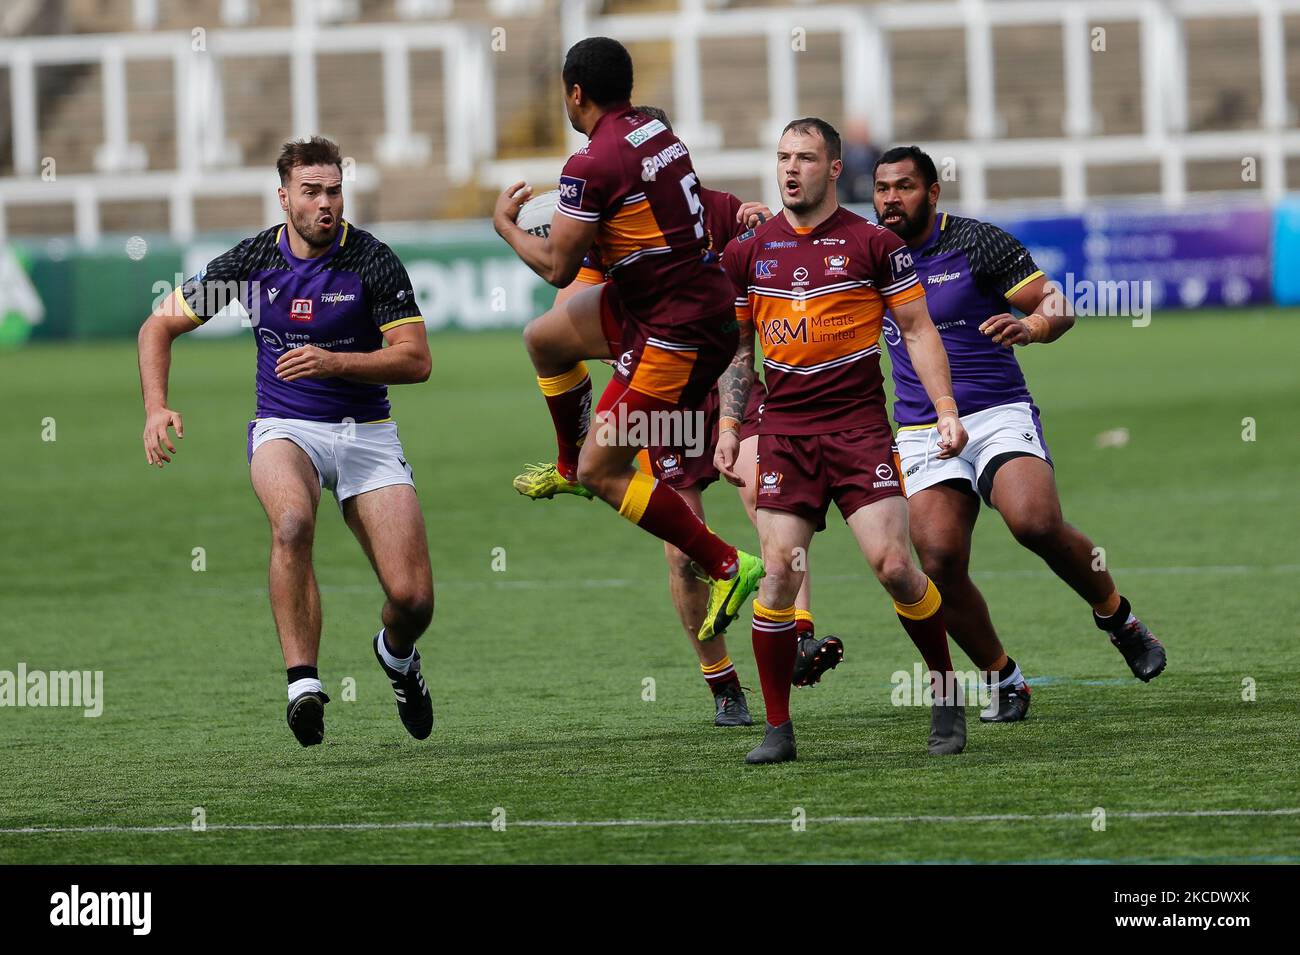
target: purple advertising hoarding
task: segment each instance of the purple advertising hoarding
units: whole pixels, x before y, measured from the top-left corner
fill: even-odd
[[[1150,299],[1148,308],[1194,308],[1204,306],[1236,306],[1270,302],[1272,212],[1266,204],[1251,202],[1233,204],[1219,202],[1172,211],[1159,207],[1100,206],[1079,216],[997,218],[993,221],[1019,238],[1029,248],[1037,264],[1066,290],[1072,301],[1086,294],[1095,294],[1096,283],[1136,283]]]

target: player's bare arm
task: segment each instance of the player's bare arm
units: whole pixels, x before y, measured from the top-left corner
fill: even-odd
[[[933,325],[924,298],[919,298],[905,304],[894,307],[893,312],[918,376],[938,414],[936,427],[940,436],[938,457],[947,458],[957,456],[966,444],[968,436],[959,419],[953,398],[950,371],[946,353],[940,337]]]
[[[166,297],[144,322],[138,334],[138,357],[141,387],[146,419],[142,437],[148,465],[161,467],[170,462],[177,449],[169,437],[168,430],[173,429],[178,439],[183,438],[183,422],[179,413],[166,407],[172,342],[179,336],[198,327],[173,294]]]
[[[999,344],[1009,347],[1037,342],[1048,343],[1058,339],[1073,327],[1075,319],[1069,304],[1060,287],[1043,276],[1039,276],[1008,296],[1009,303],[1026,316],[1021,320],[1008,313],[992,316],[980,326],[980,330]]]
[[[286,351],[279,359],[276,366],[277,377],[286,382],[306,378],[340,378],[376,384],[404,384],[426,382],[431,372],[431,359],[425,327],[421,321],[395,327],[384,333],[385,347],[372,352],[336,352],[310,345]]]
[[[752,322],[740,322],[739,342],[735,356],[718,381],[720,405],[719,435],[713,463],[729,482],[738,487],[743,487],[747,484],[736,470],[740,444],[739,431],[740,422],[743,418],[755,377],[754,362],[754,331]]]
[[[518,182],[506,189],[498,198],[493,217],[494,228],[528,266],[548,283],[558,288],[563,288],[571,284],[578,274],[584,258],[595,240],[599,226],[599,222],[582,222],[565,215],[555,215],[548,238],[530,235],[516,224],[520,208],[532,194],[532,189],[523,182]]]

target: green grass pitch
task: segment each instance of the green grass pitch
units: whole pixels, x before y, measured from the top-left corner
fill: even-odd
[[[435,623],[421,645],[439,719],[432,739],[416,744],[398,724],[390,691],[370,652],[381,592],[328,495],[322,501],[315,559],[325,606],[321,674],[331,695],[325,745],[303,751],[284,725],[284,674],[265,591],[267,528],[246,476],[244,428],[252,410],[253,341],[180,342],[173,363],[171,405],[185,416],[187,438],[164,473],[146,468],[132,343],[43,346],[0,355],[0,515],[0,668],[103,670],[104,715],[94,719],[68,708],[0,708],[0,862],[221,862],[1300,861],[1296,675],[1300,671],[1297,508],[1300,311],[1271,310],[1160,315],[1144,330],[1117,319],[1086,319],[1062,342],[1021,352],[1058,468],[1066,515],[1104,547],[1122,589],[1169,648],[1169,670],[1148,687],[1133,680],[1077,598],[985,511],[972,563],[1005,642],[1035,684],[1031,718],[1017,726],[972,725],[964,756],[926,757],[927,711],[890,705],[890,676],[916,657],[840,520],[815,540],[811,561],[818,629],[844,635],[847,660],[818,687],[793,694],[801,760],[778,768],[742,765],[760,730],[715,730],[709,696],[670,606],[660,546],[597,502],[526,502],[509,485],[520,465],[552,455],[551,429],[517,333],[441,334],[434,338],[431,382],[394,389],[394,409],[427,515],[437,591]],[[755,545],[737,498],[725,484],[705,494],[712,524],[734,541]],[[731,649],[745,686],[758,686],[745,616],[733,627]],[[1126,447],[1097,447],[1097,434],[1125,427]],[[208,830],[191,831],[195,807],[203,807]],[[1243,441],[1243,418],[1255,419],[1256,441]],[[192,570],[195,547],[205,549],[206,571]],[[645,678],[655,679],[655,701],[642,700]],[[1094,808],[1107,811],[1105,831],[1093,828]],[[343,701],[346,678],[355,679],[356,701]],[[504,809],[504,830],[486,825]],[[540,822],[633,824],[544,826]],[[47,417],[57,440],[41,439]]]

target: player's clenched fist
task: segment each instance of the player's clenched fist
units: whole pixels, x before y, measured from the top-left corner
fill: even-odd
[[[763,203],[756,201],[748,201],[741,204],[737,212],[737,221],[747,229],[751,229],[771,218],[772,213]]]
[[[1006,312],[992,317],[981,324],[980,331],[997,343],[1009,348],[1015,345],[1027,345],[1031,341],[1029,329],[1025,323]]]
[[[173,429],[178,439],[183,439],[183,425],[181,415],[164,407],[148,412],[143,434],[143,439],[147,463],[161,468],[171,460],[168,452],[175,454],[177,449],[170,439],[168,432],[169,427]]]
[[[312,345],[308,345],[292,349],[279,356],[276,367],[276,374],[279,379],[286,382],[304,378],[325,378],[337,376],[337,357],[329,351]]]
[[[940,414],[936,427],[939,437],[938,445],[940,449],[937,456],[942,459],[956,457],[964,448],[968,440],[968,435],[956,413],[949,412]]]

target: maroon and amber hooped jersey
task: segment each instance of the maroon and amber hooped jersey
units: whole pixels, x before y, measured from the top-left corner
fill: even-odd
[[[699,183],[686,147],[663,123],[624,104],[600,116],[587,143],[567,160],[560,181],[559,212],[581,221],[599,223],[594,247],[606,272],[618,288],[623,309],[628,316],[667,340],[689,344],[715,341],[720,330],[707,326],[730,322],[731,287],[717,265],[705,260],[707,237]]]
[[[732,241],[724,252],[723,265],[735,288],[736,319],[753,321],[763,355],[767,394],[759,432],[771,435],[813,435],[848,430],[886,420],[879,340],[884,310],[924,297],[907,245],[893,233],[841,207],[811,230],[795,229],[783,213]]]
[[[743,201],[728,192],[701,187],[699,191],[700,200],[703,206],[706,240],[705,263],[717,263],[730,240],[740,234],[746,228],[736,219]],[[587,284],[600,284],[610,277],[597,250],[593,247],[584,258],[577,280]]]

